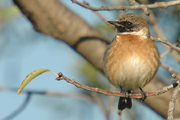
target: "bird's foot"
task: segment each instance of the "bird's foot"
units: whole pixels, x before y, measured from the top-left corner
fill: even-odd
[[[142,98],[139,99],[143,102],[144,102],[147,97],[146,94],[147,93],[143,91],[141,87],[138,88],[141,90]]]

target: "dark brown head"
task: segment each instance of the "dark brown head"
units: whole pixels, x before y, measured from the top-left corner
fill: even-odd
[[[149,30],[148,24],[147,23],[145,19],[138,15],[133,13],[131,13],[123,15],[120,17],[115,21],[108,21],[109,23],[114,25],[116,27],[117,31],[117,33],[130,33],[134,32],[132,33],[137,32],[145,32],[144,34],[148,36],[150,35]]]

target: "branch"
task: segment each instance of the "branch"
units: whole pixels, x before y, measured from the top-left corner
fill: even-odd
[[[107,24],[112,28],[114,29],[115,28],[114,25],[113,25],[108,22],[107,21],[98,11],[94,11],[94,12],[103,22]]]
[[[168,49],[168,50],[161,54],[160,58],[161,60],[166,56],[172,51],[172,49]]]
[[[44,91],[30,90],[23,90],[22,93],[29,94],[43,95],[52,96],[65,96],[77,98],[92,102],[95,102],[95,100],[91,97],[85,94],[68,92],[62,92],[48,91]],[[18,88],[6,87],[4,87],[0,86],[0,91],[8,91],[17,92]]]
[[[173,120],[174,119],[173,115],[174,115],[175,104],[178,94],[180,90],[180,85],[178,85],[174,91],[174,92],[170,100],[169,105],[168,116],[167,120]],[[179,84],[180,76],[180,75],[175,74],[171,75],[176,79],[178,79],[177,83],[178,82]]]
[[[8,120],[12,119],[22,112],[26,107],[30,100],[31,94],[32,93],[28,93],[26,97],[26,98],[22,104],[23,105],[18,106],[20,107],[16,109],[18,110],[16,110],[12,113],[3,119],[4,120]]]
[[[116,96],[124,97],[133,98],[143,98],[144,96],[144,94],[131,94],[125,93],[113,92],[104,90],[97,88],[87,86],[79,83],[74,80],[71,79],[65,76],[61,73],[58,73],[59,77],[56,78],[56,80],[65,80],[65,81],[74,85],[79,88],[83,88],[82,89],[94,92],[103,93],[101,94]],[[175,84],[172,84],[168,86],[162,88],[156,91],[152,92],[146,92],[145,96],[149,97],[150,96],[154,96],[162,94],[174,88],[179,84],[177,83],[173,83]]]
[[[180,52],[180,48],[174,45],[167,40],[164,40],[159,38],[151,37],[154,41],[161,42],[167,45],[171,48],[176,50]]]
[[[109,42],[105,37],[94,28],[89,25],[73,12],[63,5],[60,1],[56,0],[13,0],[14,2],[26,16],[31,22],[34,28],[38,31],[46,34],[65,42],[87,60],[92,64],[98,69],[101,71],[103,71],[102,63],[101,59],[103,58],[103,55],[107,45]]]
[[[179,74],[178,71],[175,70],[169,66],[165,64],[161,63],[161,67],[162,67],[166,69],[173,75],[174,74],[178,74],[176,75],[180,76],[180,72]]]
[[[167,120],[174,120],[173,113],[174,115],[175,103],[175,102],[177,98],[177,96],[180,90],[180,85],[178,85],[178,86],[174,91],[174,93],[171,98],[169,104],[168,116]]]
[[[129,2],[130,4],[135,6],[140,5],[139,3],[134,0],[129,0]],[[145,14],[149,16],[150,12],[147,8],[148,7],[144,7],[143,10]]]
[[[85,8],[95,11],[99,11],[108,10],[108,11],[115,10],[123,10],[138,9],[148,9],[146,8],[150,9],[155,8],[160,8],[165,9],[170,6],[180,5],[180,1],[176,0],[178,1],[161,2],[156,2],[153,4],[146,5],[142,4],[133,6],[126,6],[110,7],[104,7],[104,6],[97,8],[93,7],[88,4],[82,3],[75,0],[71,0],[72,2],[77,4]]]

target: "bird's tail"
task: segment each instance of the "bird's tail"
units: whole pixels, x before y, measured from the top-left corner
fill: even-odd
[[[118,106],[118,110],[122,110],[121,111],[126,108],[130,109],[132,107],[132,103],[131,98],[120,97],[119,100]]]

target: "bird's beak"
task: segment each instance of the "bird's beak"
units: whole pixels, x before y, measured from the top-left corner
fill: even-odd
[[[106,21],[109,23],[115,26],[117,26],[117,21]]]
[[[116,27],[125,27],[122,25],[117,21],[107,21],[108,23],[114,25]]]

